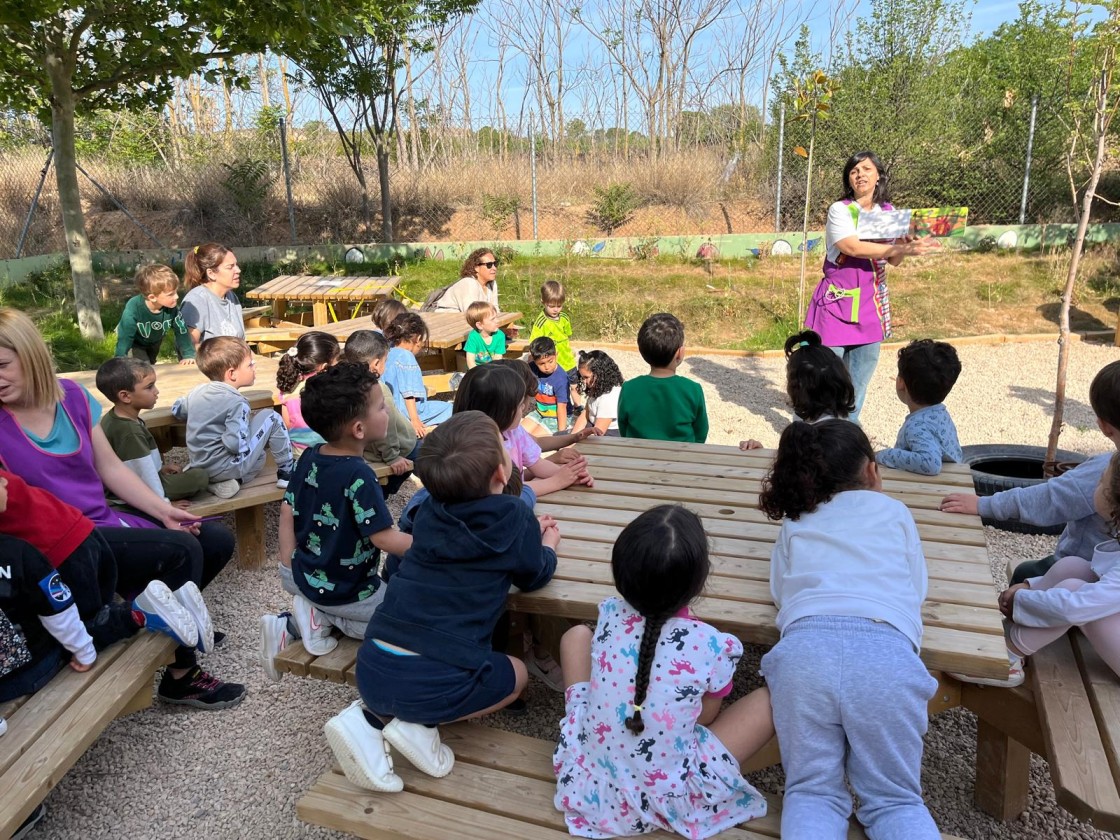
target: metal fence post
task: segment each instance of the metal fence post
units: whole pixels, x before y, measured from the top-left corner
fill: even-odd
[[[293,200],[291,171],[288,154],[286,122],[288,115],[283,115],[278,119],[279,135],[284,176],[292,245],[298,244]]]
[[[532,220],[533,236],[534,240],[539,240],[538,223],[538,205],[537,188],[536,165],[536,153],[535,136],[533,128],[533,116],[530,112],[529,121],[529,138],[530,150],[531,184]]]
[[[781,232],[781,226],[782,184],[783,170],[784,129],[785,111],[785,102],[780,103],[780,118],[778,144],[777,186],[776,193],[775,218],[775,232]]]
[[[15,258],[19,259],[22,255],[33,217],[37,207],[54,154],[53,145],[41,170],[39,179],[28,213],[19,238]]]
[[[1032,95],[1028,138],[1027,142],[1025,166],[1019,220],[1020,225],[1025,224],[1032,157],[1038,100],[1038,94]]]

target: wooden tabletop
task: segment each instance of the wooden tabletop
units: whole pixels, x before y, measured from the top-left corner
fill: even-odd
[[[598,603],[615,593],[609,564],[613,543],[623,527],[644,510],[662,503],[683,503],[700,515],[710,540],[713,568],[704,597],[693,606],[696,616],[748,643],[777,643],[776,614],[769,587],[769,556],[780,525],[767,519],[756,507],[760,484],[773,456],[773,450],[740,451],[735,447],[600,437],[579,444],[595,480],[594,488],[573,488],[539,499],[535,512],[555,516],[562,532],[558,567],[553,582],[537,592],[512,594],[510,606],[522,611],[594,621]],[[928,477],[882,468],[884,491],[908,505],[917,523],[929,571],[929,594],[923,608],[925,628],[922,659],[930,669],[1006,678],[1008,662],[984,532],[979,517],[940,512],[939,502],[947,492],[974,492],[970,472],[962,465],[945,465],[940,476]]]
[[[155,365],[159,398],[155,408],[140,414],[150,428],[159,428],[177,423],[170,415],[170,409],[175,400],[187,394],[195,387],[206,382],[206,378],[195,365],[181,366],[176,363],[163,363]],[[256,367],[256,383],[250,388],[242,391],[254,409],[263,408],[274,404],[275,386],[278,359],[254,355]],[[86,387],[106,412],[113,406],[97,389],[95,382],[96,371],[80,371],[61,374],[62,378],[71,379]]]
[[[420,315],[429,329],[429,347],[440,350],[447,349],[456,349],[462,346],[471,331],[464,314],[453,312],[421,312]],[[322,326],[314,329],[334,335],[342,344],[349,335],[358,330],[374,328],[368,317],[359,317]],[[503,328],[519,320],[523,314],[519,312],[501,312],[498,317],[498,326]]]
[[[354,302],[369,301],[388,296],[400,281],[400,277],[288,275],[282,275],[267,282],[246,294],[251,299],[278,301],[335,301]]]

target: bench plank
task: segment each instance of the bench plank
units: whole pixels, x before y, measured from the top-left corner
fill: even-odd
[[[10,836],[113,720],[147,684],[149,692],[153,671],[172,658],[174,643],[166,636],[143,633],[133,640],[116,645],[100,653],[93,669],[81,675],[67,667],[47,685],[20,707],[18,716],[11,721],[12,731],[0,741],[6,759],[3,765],[3,783],[0,787],[0,836]]]
[[[1071,638],[1089,701],[1092,708],[1102,742],[1114,780],[1120,778],[1120,679],[1102,659],[1085,636],[1079,631],[1073,631]],[[1120,813],[1115,818],[1120,822]],[[1111,832],[1118,828],[1109,828]]]
[[[1120,830],[1120,798],[1101,736],[1068,635],[1047,646],[1032,656],[1030,669],[1057,802],[1078,819],[1091,820],[1099,827],[1109,831]]]
[[[323,775],[297,805],[297,815],[304,820],[353,833],[371,840],[406,838],[413,840],[441,840],[452,835],[487,840],[494,838],[550,838],[569,837],[561,813],[554,807],[555,782],[551,766],[554,743],[472,723],[459,723],[440,728],[443,739],[456,753],[456,766],[444,780],[425,776],[400,758],[394,763],[405,784],[405,792],[397,794],[374,793],[351,785],[336,768]],[[769,840],[780,836],[780,802],[768,796],[769,814],[717,835],[724,840]],[[865,833],[853,821],[847,840],[863,840]],[[676,836],[663,831],[645,835],[663,840]]]

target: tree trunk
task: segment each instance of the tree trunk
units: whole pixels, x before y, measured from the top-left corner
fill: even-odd
[[[381,196],[382,230],[382,240],[388,244],[394,241],[392,214],[392,203],[390,191],[389,162],[389,150],[382,137],[376,144],[376,150],[379,185]]]
[[[807,163],[806,190],[802,230],[803,234],[800,265],[798,304],[798,327],[804,323],[804,310],[805,282],[808,253],[808,230],[811,201],[811,193],[815,136],[815,130],[817,118],[814,109],[810,129],[810,139]]]
[[[1093,124],[1096,143],[1095,157],[1090,179],[1081,202],[1080,215],[1071,253],[1065,286],[1062,293],[1059,317],[1059,348],[1053,417],[1046,450],[1045,465],[1053,464],[1063,423],[1067,372],[1070,347],[1070,335],[1069,316],[1072,296],[1090,217],[1093,199],[1100,179],[1107,148],[1107,140],[1109,120],[1107,116],[1108,98],[1111,79],[1111,69],[1107,66],[1098,80],[1097,100]],[[1043,467],[1049,473],[1053,469],[1047,465]]]
[[[263,53],[257,53],[258,71],[261,87],[261,100],[262,108],[266,109],[270,107],[269,73],[266,57]]]
[[[74,67],[73,60],[53,38],[48,38],[45,56],[45,63],[51,87],[52,139],[55,156],[55,170],[64,230],[71,270],[78,323],[83,339],[101,341],[104,337],[93,271],[91,250],[85,227],[77,176],[74,128],[75,106],[72,84]]]

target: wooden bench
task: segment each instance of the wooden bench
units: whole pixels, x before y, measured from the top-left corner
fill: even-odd
[[[1016,819],[1029,805],[1030,753],[1038,754],[1047,760],[1057,803],[1076,817],[1110,833],[1120,831],[1120,681],[1079,631],[1075,630],[1028,658],[1028,683],[1011,690],[961,684],[961,704],[978,715],[975,803],[983,811],[1003,821]]]
[[[114,719],[150,706],[153,694],[152,679],[157,669],[173,660],[175,644],[168,636],[143,632],[100,652],[92,670],[81,674],[66,666],[38,693],[0,705],[0,715],[7,719],[8,731],[0,740],[0,838],[10,836]]]
[[[455,767],[447,777],[438,779],[425,775],[399,757],[394,767],[405,783],[404,792],[388,794],[372,792],[352,785],[337,768],[325,773],[297,803],[296,812],[301,820],[374,840],[444,840],[451,836],[468,840],[559,840],[569,837],[562,814],[554,808],[555,779],[551,765],[555,743],[470,723],[460,723],[441,727],[442,740],[456,753]],[[761,840],[780,837],[780,811],[777,799],[768,796],[768,815],[716,835],[727,840]],[[849,840],[867,837],[854,822],[848,833]],[[659,832],[645,836],[660,838],[677,836]],[[748,772],[758,767],[747,763],[743,769]]]

